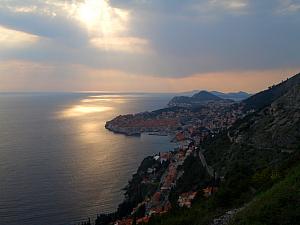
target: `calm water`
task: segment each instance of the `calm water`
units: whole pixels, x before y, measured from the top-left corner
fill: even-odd
[[[97,213],[113,211],[123,198],[121,189],[125,186],[143,158],[155,152],[172,150],[172,146],[167,137],[158,137],[145,135],[141,137],[128,137],[114,134],[104,129],[104,122],[120,114],[156,109],[165,106],[170,97],[166,95],[118,95],[94,93],[90,94],[0,94],[0,224],[11,225],[69,225],[79,222],[88,217],[94,217]]]

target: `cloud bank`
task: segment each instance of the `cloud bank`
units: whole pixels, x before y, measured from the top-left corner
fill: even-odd
[[[47,71],[48,80],[51,85],[46,89],[63,90],[67,88],[56,84],[57,80],[65,80],[72,76],[84,84],[89,73],[115,71],[130,79],[133,75],[137,79],[150,79],[153,86],[168,79],[178,83],[180,79],[191,80],[191,77],[200,76],[206,74],[228,74],[232,71],[239,79],[243,80],[247,71],[264,74],[268,71],[298,71],[300,58],[300,2],[295,0],[188,0],[184,1],[178,0],[68,0],[1,0],[0,5],[0,59],[3,73],[0,74],[0,80],[10,75],[12,84],[19,71],[16,64],[34,68],[40,67]],[[124,80],[123,88],[116,80],[114,87],[113,79],[100,80],[104,83],[109,81],[112,85],[105,87],[112,89],[131,89],[130,84]],[[24,83],[30,84],[33,72],[29,70],[24,76]],[[31,85],[31,89],[42,89],[41,84]],[[84,86],[74,85],[74,90],[80,89]],[[258,84],[253,81],[252,85],[258,90]],[[13,85],[7,85],[11,88],[1,87],[7,89],[14,89]],[[49,70],[50,66],[60,69]],[[77,70],[79,66],[85,70]],[[98,85],[99,89],[106,85]],[[16,85],[15,89],[23,89]],[[165,89],[174,90],[170,86]],[[237,89],[245,88],[240,85]],[[151,91],[159,88],[152,87]],[[161,85],[159,90],[164,90]]]

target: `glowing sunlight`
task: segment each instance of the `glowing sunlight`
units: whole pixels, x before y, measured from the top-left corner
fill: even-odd
[[[31,44],[37,41],[38,39],[38,37],[27,33],[14,30],[8,29],[4,27],[0,26],[0,42],[1,46],[0,48],[7,47],[17,47],[21,46],[25,43],[27,44]]]
[[[88,114],[97,113],[112,110],[112,107],[99,106],[93,105],[76,105],[72,107],[63,111],[61,115],[61,117],[71,117],[82,116]]]

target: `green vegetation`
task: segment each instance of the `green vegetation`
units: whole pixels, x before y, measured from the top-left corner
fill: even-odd
[[[276,167],[270,167],[259,170],[255,172],[250,170],[243,164],[234,164],[228,173],[230,175],[215,194],[210,198],[205,198],[200,195],[195,201],[191,209],[181,209],[175,208],[166,215],[153,217],[150,221],[149,225],[180,225],[184,224],[195,225],[207,225],[211,223],[214,218],[218,218],[229,210],[239,208],[247,205],[233,220],[230,225],[294,225],[299,224],[300,218],[300,174],[299,155],[289,160],[283,162]]]
[[[159,179],[165,170],[168,166],[167,162],[162,163],[161,165],[160,161],[156,161],[152,156],[149,156],[144,159],[138,169],[136,175],[135,173],[129,183],[125,189],[125,199],[118,207],[117,211],[113,213],[107,214],[102,214],[98,215],[94,225],[105,225],[110,224],[114,221],[130,215],[134,207],[136,207],[138,203],[142,202],[145,198],[154,194],[158,187],[159,183]],[[155,168],[156,172],[155,171],[155,176],[152,175],[148,177],[147,172],[148,168]],[[144,207],[142,207],[137,211],[135,216],[139,216],[144,215]],[[147,177],[158,182],[143,182],[143,177]]]
[[[187,192],[193,190],[193,191],[198,190],[202,187],[203,188],[209,183],[210,179],[205,169],[202,165],[199,159],[199,158],[193,156],[189,156],[185,161],[182,168],[184,172],[182,176],[177,182],[176,187],[177,185],[176,190],[180,193]]]
[[[205,91],[201,91],[191,96],[193,97],[181,96],[177,96],[172,99],[171,100],[168,104],[168,106],[178,106],[191,107],[195,107],[205,103],[205,102],[212,101],[226,101],[230,102],[231,100],[221,98],[209,92]]]
[[[295,84],[300,83],[300,73],[293,77],[277,85],[275,85],[271,87],[267,90],[261,92],[257,94],[252,96],[242,102],[245,104],[245,109],[248,110],[253,109],[258,110],[263,108],[269,105],[274,101],[289,91]]]
[[[189,156],[185,161],[183,165],[183,167],[178,169],[184,171],[183,175],[179,179],[176,184],[176,188],[172,190],[170,194],[169,199],[173,207],[175,207],[178,205],[177,202],[179,195],[185,192],[201,190],[211,183],[211,179],[208,175],[205,168],[202,165],[198,157],[193,156]]]
[[[180,225],[184,224],[195,225],[210,225],[216,217],[220,219],[230,210],[242,208],[232,219],[231,225],[295,225],[300,224],[300,132],[299,110],[300,106],[300,90],[299,85],[290,86],[295,79],[299,79],[300,75],[292,79],[283,83],[283,86],[274,86],[275,90],[271,89],[274,94],[268,106],[240,120],[226,132],[222,133],[213,139],[209,139],[200,147],[204,152],[207,163],[217,171],[218,175],[224,178],[215,194],[208,199],[198,196],[191,209],[174,209],[166,215],[153,217],[149,225]],[[194,185],[194,180],[188,176],[184,180],[183,185],[178,185],[179,191],[183,186],[185,191],[189,185],[191,189]],[[195,169],[193,166],[194,162],[185,168],[185,173],[193,174]],[[228,224],[227,220],[220,224]]]
[[[173,207],[168,213],[151,217],[148,225],[209,225],[216,219],[223,225],[282,225],[295,225],[300,224],[300,113],[300,73],[294,77],[254,96],[243,102],[245,109],[255,109],[256,111],[237,121],[232,127],[216,136],[208,139],[199,147],[206,159],[207,164],[214,169],[217,174],[215,178],[210,178],[197,155],[189,156],[178,171],[183,173],[172,190],[169,199]],[[150,158],[146,158],[127,189],[127,196],[130,201],[124,202],[124,208],[118,209],[118,217],[122,216],[121,212],[126,212],[133,207],[132,203],[136,204],[141,198],[154,191],[155,187],[143,187],[139,174],[144,173],[146,168],[156,163]],[[178,198],[182,192],[199,191],[191,209],[176,207]],[[206,199],[203,195],[202,189],[207,186],[217,186],[218,190]],[[142,207],[140,215],[144,213]],[[161,168],[157,167],[157,172]]]
[[[300,165],[296,169],[292,170],[286,178],[277,184],[273,186],[270,190],[262,193],[249,204],[246,208],[236,215],[230,224],[233,225],[293,225],[300,224]]]

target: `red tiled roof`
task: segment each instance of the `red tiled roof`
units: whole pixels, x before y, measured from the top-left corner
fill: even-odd
[[[153,196],[153,198],[152,196],[153,201],[159,202],[161,197],[161,193],[160,192],[156,192]]]
[[[144,223],[148,223],[150,218],[149,216],[146,216],[137,220],[137,224]]]

